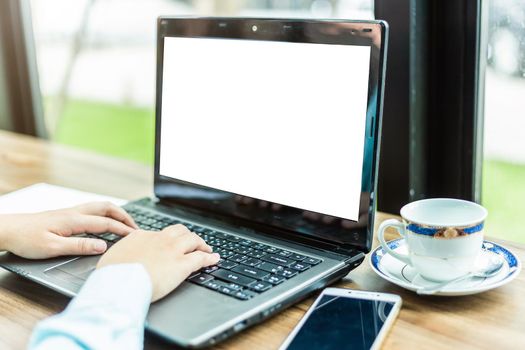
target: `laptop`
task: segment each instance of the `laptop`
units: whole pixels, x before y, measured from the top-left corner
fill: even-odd
[[[179,346],[197,348],[213,345],[242,330],[270,317],[319,289],[342,278],[361,263],[371,248],[374,219],[387,39],[387,24],[381,21],[307,20],[232,18],[187,18],[160,17],[158,21],[155,166],[154,171],[154,198],[144,198],[124,205],[142,229],[157,231],[173,224],[182,223],[205,240],[222,258],[218,265],[195,272],[171,294],[151,306],[147,319],[147,330]],[[66,257],[36,261],[3,254],[0,264],[5,268],[66,295],[74,296],[94,269],[99,257]],[[114,233],[101,235],[111,246],[120,238]]]

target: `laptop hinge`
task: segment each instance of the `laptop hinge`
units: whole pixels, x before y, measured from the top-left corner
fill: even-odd
[[[319,240],[312,237],[297,236],[293,237],[287,236],[281,236],[280,239],[284,241],[288,241],[292,243],[320,250],[329,253],[341,256],[345,261],[352,260],[362,251],[353,247],[347,246],[343,246]],[[165,199],[154,196],[145,198],[135,201],[136,204],[141,204],[145,205],[150,204],[156,205],[157,204],[163,205],[172,208],[178,206],[177,204]],[[274,238],[276,236],[269,235],[263,230],[261,230],[256,227],[244,227],[245,231],[250,231],[255,233],[269,236]],[[195,208],[186,208],[183,210],[191,212],[195,215],[199,215],[199,211],[194,212]]]
[[[350,258],[352,258],[361,251],[359,251],[359,250],[347,247],[339,246],[337,246],[333,252],[340,255],[346,256]]]

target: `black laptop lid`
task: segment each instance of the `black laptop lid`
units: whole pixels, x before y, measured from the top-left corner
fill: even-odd
[[[223,18],[160,18],[158,22],[155,179],[155,195],[161,200],[191,208],[212,216],[219,216],[224,220],[257,228],[285,238],[307,239],[339,247],[370,251],[373,228],[387,30],[386,23],[379,21],[300,20]]]

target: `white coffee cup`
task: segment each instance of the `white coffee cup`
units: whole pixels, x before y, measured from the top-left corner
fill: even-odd
[[[478,204],[464,200],[443,198],[435,198],[416,201],[405,205],[401,210],[402,222],[396,219],[385,220],[379,227],[378,238],[384,250],[389,254],[412,267],[424,278],[435,281],[447,281],[464,275],[472,271],[483,242],[483,231],[484,221],[487,215],[487,210]],[[408,254],[402,254],[389,248],[384,238],[384,232],[389,227],[394,227],[404,239],[408,250]]]

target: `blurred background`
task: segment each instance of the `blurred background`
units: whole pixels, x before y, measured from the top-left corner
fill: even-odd
[[[155,24],[158,15],[190,15],[374,19],[373,0],[30,0],[40,86],[44,101],[45,127],[50,138],[54,141],[148,164],[153,164],[155,72]],[[487,58],[485,93],[484,150],[482,189],[482,204],[488,208],[490,214],[487,225],[491,235],[506,239],[525,242],[520,220],[525,211],[525,82],[525,1],[491,0],[488,7],[488,43],[482,49]]]
[[[31,0],[40,84],[45,101],[45,119],[48,132],[53,140],[147,163],[152,163],[153,126],[155,87],[155,72],[156,18],[161,14],[244,16],[267,17],[373,18],[372,2],[351,0],[334,1],[322,0],[216,0]],[[117,134],[114,130],[122,130]]]

